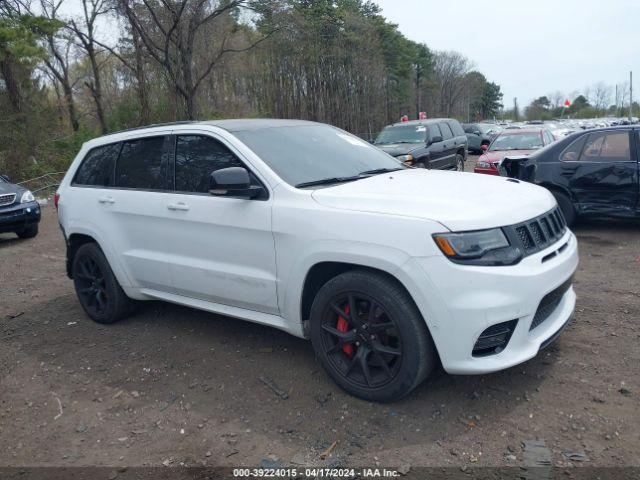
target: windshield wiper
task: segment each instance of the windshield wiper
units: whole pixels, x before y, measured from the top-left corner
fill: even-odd
[[[295,185],[296,188],[302,188],[312,186],[331,184],[348,182],[357,180],[363,178],[359,175],[355,176],[347,177],[333,177],[316,180],[313,181],[303,182]]]
[[[378,174],[387,173],[400,170],[403,170],[403,168],[378,168],[380,169],[375,169],[361,172],[359,175],[362,176],[376,175]]]

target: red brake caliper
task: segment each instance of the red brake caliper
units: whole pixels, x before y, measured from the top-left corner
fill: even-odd
[[[347,320],[341,316],[338,317],[336,328],[339,332],[345,332],[349,330],[349,325]],[[346,343],[348,344],[343,345],[342,349],[344,353],[348,356],[353,356],[354,352],[354,346],[350,343]],[[350,313],[350,308],[348,304],[344,309],[344,311],[348,316]]]

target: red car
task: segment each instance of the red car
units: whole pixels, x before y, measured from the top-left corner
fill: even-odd
[[[478,159],[474,168],[474,172],[493,175],[500,175],[497,166],[506,156],[516,156],[529,155],[535,151],[555,141],[553,136],[550,131],[545,128],[527,128],[525,129],[511,129],[502,131],[491,143],[488,147],[482,146],[484,152]]]

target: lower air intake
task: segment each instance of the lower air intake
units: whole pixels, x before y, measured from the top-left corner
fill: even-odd
[[[475,357],[480,357],[492,355],[500,353],[507,345],[517,324],[518,320],[517,319],[493,325],[484,330],[476,342],[473,349],[472,354]]]

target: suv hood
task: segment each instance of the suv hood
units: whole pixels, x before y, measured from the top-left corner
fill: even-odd
[[[321,205],[332,208],[422,218],[436,221],[453,231],[474,230],[504,226],[519,223],[545,213],[555,205],[555,198],[545,189],[529,183],[511,181],[503,177],[465,173],[415,169],[407,169],[334,186],[316,189],[311,196]]]
[[[396,144],[382,144],[374,145],[378,148],[391,155],[395,157],[401,155],[405,155],[424,146],[423,144],[407,143],[408,144],[398,143]]]

